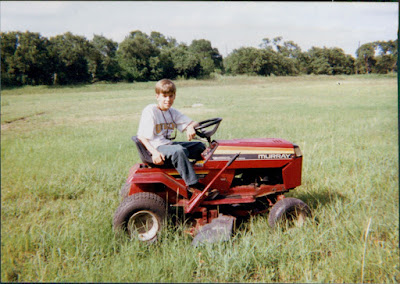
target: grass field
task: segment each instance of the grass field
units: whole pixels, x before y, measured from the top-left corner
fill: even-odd
[[[136,133],[141,111],[146,104],[154,102],[154,82],[129,84],[101,84],[72,87],[26,87],[1,91],[1,282],[241,282],[396,283],[400,282],[399,261],[399,173],[397,77],[392,75],[381,76],[225,77],[208,80],[177,81],[177,98],[174,106],[197,121],[214,117],[223,117],[216,139],[263,137],[281,137],[299,145],[303,152],[303,185],[286,195],[302,199],[311,207],[313,215],[304,226],[286,231],[269,229],[266,215],[255,216],[238,228],[229,242],[195,248],[190,245],[191,237],[184,233],[184,225],[169,224],[163,231],[159,243],[147,245],[114,236],[112,229],[112,216],[120,201],[119,192],[132,166],[140,160],[130,137]]]

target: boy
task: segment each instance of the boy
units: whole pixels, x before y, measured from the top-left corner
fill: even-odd
[[[137,134],[137,137],[152,155],[152,160],[155,165],[162,165],[166,162],[171,162],[172,164],[179,173],[189,188],[202,189],[203,187],[199,182],[189,159],[200,159],[205,147],[202,142],[171,142],[176,136],[176,128],[181,132],[186,131],[187,140],[190,141],[195,137],[195,127],[199,124],[193,121],[188,117],[172,107],[176,96],[176,86],[171,80],[163,79],[156,83],[155,89],[157,104],[150,104],[143,109]]]

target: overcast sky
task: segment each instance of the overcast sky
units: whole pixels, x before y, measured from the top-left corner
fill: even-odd
[[[132,31],[139,30],[149,35],[154,30],[188,45],[195,39],[207,39],[224,57],[235,49],[246,46],[259,47],[263,38],[283,37],[284,41],[295,41],[304,52],[313,47],[340,47],[347,53],[354,56],[358,45],[379,40],[385,41],[397,39],[399,17],[398,12],[399,4],[394,2],[273,2],[264,2],[194,1],[190,2],[172,1],[113,1],[1,1],[1,31],[23,31],[37,32],[48,38],[70,31],[75,35],[85,36],[88,40],[92,40],[94,34],[102,35],[119,43]]]

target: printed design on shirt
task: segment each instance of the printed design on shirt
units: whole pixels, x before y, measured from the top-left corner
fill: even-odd
[[[171,122],[172,123],[164,123],[156,124],[156,125],[155,129],[157,134],[160,134],[162,131],[167,130],[167,131],[170,130],[174,130],[175,128],[175,124]]]

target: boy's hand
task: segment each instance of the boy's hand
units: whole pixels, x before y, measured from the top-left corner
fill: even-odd
[[[196,133],[194,127],[195,127],[199,124],[197,122],[193,122],[189,124],[186,129],[186,133],[188,141],[190,141],[195,137]]]
[[[188,141],[191,141],[194,137],[196,134],[194,129],[193,126],[190,126],[188,127],[186,132]]]
[[[163,165],[165,160],[165,156],[160,152],[158,151],[154,151],[152,154],[152,159],[154,164],[159,165]]]
[[[163,165],[165,160],[165,156],[160,152],[155,149],[150,143],[147,138],[146,138],[139,136],[139,140],[143,143],[146,148],[152,155],[152,160],[154,164],[159,165]]]

